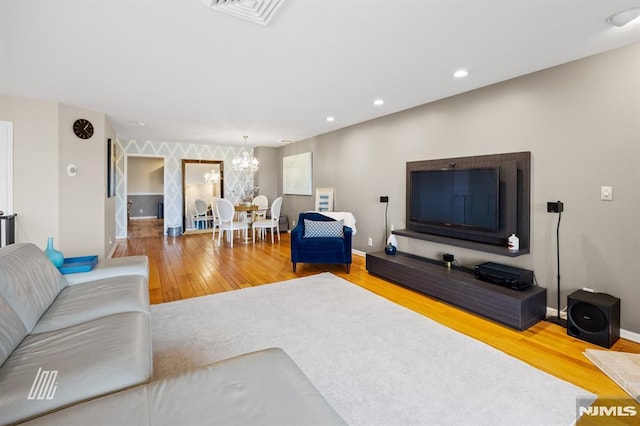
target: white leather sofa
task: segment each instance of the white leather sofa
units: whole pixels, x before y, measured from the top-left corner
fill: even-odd
[[[228,359],[172,377],[142,385],[74,406],[30,421],[29,426],[100,426],[123,425],[149,426],[206,425],[252,425],[287,426],[320,425],[347,425],[285,352],[277,348],[271,348]]]
[[[145,255],[102,260],[91,272],[61,275],[39,248],[31,244],[15,244],[0,249],[0,425],[23,423],[31,425],[264,425],[342,425],[346,424],[288,355],[280,349],[272,348],[231,358],[172,377],[149,383],[152,367],[148,290],[148,263]],[[35,380],[42,372],[57,373],[51,384]]]
[[[10,424],[33,418],[87,400],[147,382],[152,375],[152,358],[146,259],[135,259],[128,272],[137,271],[138,275],[122,275],[124,270],[117,263],[103,262],[95,274],[86,273],[85,281],[71,285],[36,245],[25,243],[8,245],[0,250],[0,424]],[[56,378],[50,383],[40,380],[46,376]]]

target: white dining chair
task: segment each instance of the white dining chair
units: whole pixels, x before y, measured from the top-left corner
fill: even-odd
[[[257,195],[252,201],[252,205],[258,206],[258,209],[255,213],[256,220],[266,219],[266,215],[268,208],[268,198],[264,195]]]
[[[218,246],[220,246],[223,233],[227,232],[227,238],[230,243],[231,247],[233,247],[233,241],[234,231],[238,231],[240,230],[244,231],[245,242],[248,242],[248,224],[244,221],[235,221],[235,209],[232,203],[224,198],[219,198],[216,204],[218,219],[218,227],[219,231],[218,236]]]
[[[217,202],[219,198],[218,197],[214,197],[212,198],[211,207],[211,213],[210,211],[211,216],[210,221],[212,225],[212,239],[215,239],[215,235],[216,231],[219,227],[219,221],[217,211]]]
[[[257,195],[252,201],[252,205],[258,206],[258,210],[253,213],[251,223],[255,221],[262,220],[266,219],[267,213],[268,207],[269,209],[268,198],[264,195]],[[264,229],[261,229],[260,237],[262,238],[264,235]]]
[[[199,229],[197,224],[202,223],[202,229],[208,228],[208,220],[212,219],[207,214],[207,205],[205,201],[201,199],[197,199],[194,202],[194,206],[195,213],[193,217],[194,228]]]
[[[274,242],[274,232],[279,230],[279,219],[282,202],[283,201],[282,197],[277,197],[274,201],[271,207],[271,215],[270,219],[259,220],[254,222],[252,228],[253,240],[255,243],[256,230],[262,231],[271,230],[271,239],[272,245]],[[279,231],[278,234],[278,241],[280,241],[280,236]]]

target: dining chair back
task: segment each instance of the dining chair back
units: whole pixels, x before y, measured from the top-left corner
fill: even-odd
[[[210,205],[211,207],[211,211],[209,212],[211,217],[210,219],[212,224],[212,239],[215,239],[215,233],[217,228],[219,228],[219,222],[217,210],[217,202],[219,198],[220,197],[213,197]]]
[[[223,198],[219,198],[216,204],[216,206],[219,224],[218,225],[219,229],[218,238],[218,246],[221,246],[221,239],[224,232],[227,232],[227,238],[230,243],[231,247],[233,247],[233,235],[234,231],[240,230],[244,231],[245,241],[246,243],[248,240],[248,226],[246,222],[242,221],[235,221],[235,209],[232,203],[228,200]]]
[[[206,229],[208,226],[208,220],[210,220],[210,217],[207,217],[207,205],[205,201],[201,199],[196,199],[194,202],[194,209],[195,213],[193,216],[193,220],[194,226],[197,230],[199,224],[202,224],[202,229]]]
[[[258,210],[255,213],[256,220],[266,219],[266,213],[268,209],[268,198],[264,195],[258,195],[253,199],[252,204],[258,206]]]
[[[271,207],[270,218],[254,222],[253,227],[253,240],[255,243],[256,230],[261,230],[259,231],[270,229],[271,231],[271,239],[272,245],[274,242],[274,233],[279,230],[279,219],[283,198],[279,197],[274,200]],[[280,241],[280,235],[278,231],[278,241]]]

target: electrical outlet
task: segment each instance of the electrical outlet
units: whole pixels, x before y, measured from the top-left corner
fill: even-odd
[[[556,202],[547,202],[547,212],[552,213],[559,213],[563,212],[563,204],[560,200]]]
[[[390,230],[393,231],[394,231],[394,226],[392,223],[391,226]]]
[[[368,246],[373,246],[373,240],[370,236],[368,239]]]
[[[296,225],[296,220],[294,220],[296,219],[292,220],[292,226],[295,227]]]
[[[139,213],[143,213],[143,209],[141,209],[140,208]]]

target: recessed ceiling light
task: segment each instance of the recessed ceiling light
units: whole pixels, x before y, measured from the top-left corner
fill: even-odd
[[[377,106],[380,106],[384,104],[384,100],[380,98],[379,98],[375,100],[374,100],[373,104]]]
[[[457,78],[463,78],[467,76],[468,76],[468,70],[464,69],[460,69],[456,71],[455,71],[453,75]]]
[[[138,122],[138,125],[140,126],[144,126],[147,124],[144,122]]]
[[[335,118],[332,116],[328,116],[326,119],[327,122],[331,122],[335,121]]]
[[[611,24],[616,26],[621,27],[626,25],[640,16],[640,8],[634,8],[619,12],[608,17],[606,21]]]

